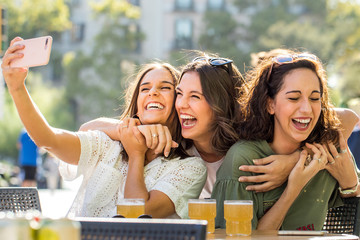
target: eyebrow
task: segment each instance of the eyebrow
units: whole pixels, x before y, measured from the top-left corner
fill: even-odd
[[[299,90],[292,90],[294,91],[289,91],[284,94],[296,93],[300,93],[301,95],[301,91]],[[314,90],[314,92],[313,90],[311,94],[316,93],[322,94],[321,93],[321,92],[317,90]]]
[[[175,86],[174,83],[167,81],[161,81],[161,83],[170,84],[173,86]],[[149,82],[144,82],[140,84],[140,86],[147,85],[151,83]]]
[[[195,93],[201,95],[203,95],[201,92],[197,91],[190,91],[190,93]],[[176,90],[179,91],[183,92],[181,88],[177,87],[176,86]]]

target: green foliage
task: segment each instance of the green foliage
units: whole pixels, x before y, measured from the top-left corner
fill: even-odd
[[[7,9],[8,21],[8,32],[10,40],[17,36],[20,36],[24,38],[31,38],[35,36],[48,34],[54,32],[59,32],[63,31],[71,26],[69,19],[69,10],[65,0],[20,0],[16,1],[12,0],[0,0],[0,4]]]
[[[237,22],[233,19],[232,15],[225,11],[207,11],[204,16],[204,21],[205,25],[204,30],[201,34],[198,43],[201,50],[209,52],[218,54],[221,56],[230,58],[234,60],[235,62],[242,63],[248,59],[248,55],[244,54],[238,47],[237,41],[242,38],[242,35],[233,30],[237,28]]]
[[[124,62],[132,62],[131,53],[136,51],[139,43],[145,36],[138,31],[134,20],[139,17],[139,9],[125,1],[106,0],[92,4],[95,18],[102,26],[101,30],[96,36],[94,40],[94,47],[88,55],[80,51],[72,53],[68,53],[64,58],[64,65],[67,82],[67,95],[74,103],[74,112],[75,116],[84,116],[83,120],[78,118],[78,125],[87,120],[101,116],[115,116],[120,115],[121,111],[118,106],[122,104],[118,97],[124,95],[125,83],[123,80],[125,76],[123,66]]]
[[[65,97],[65,89],[52,87],[47,85],[43,82],[40,74],[29,72],[28,76],[26,80],[26,84],[33,99],[51,126],[69,129],[73,128],[73,118],[69,111],[69,105]],[[5,93],[5,98],[4,115],[3,119],[0,119],[0,130],[1,134],[0,143],[0,159],[9,158],[16,159],[18,152],[17,154],[16,144],[18,136],[22,127],[22,124],[19,118],[14,104],[10,96],[6,90]]]
[[[281,47],[285,48],[289,48],[296,49],[303,51],[309,51],[317,55],[321,59],[328,59],[330,54],[333,49],[333,44],[334,35],[329,33],[327,34],[320,28],[315,26],[310,22],[292,22],[288,23],[283,21],[279,21],[268,28],[266,32],[261,36],[259,38],[258,43],[260,48],[268,50]]]
[[[360,83],[357,78],[359,74],[358,66],[360,53],[360,31],[359,27],[360,21],[360,3],[356,0],[346,0],[342,1],[332,0],[298,0],[296,1],[288,0],[266,1],[258,0],[235,0],[234,3],[237,6],[239,13],[253,11],[250,15],[249,25],[243,25],[241,26],[246,33],[246,38],[243,38],[244,44],[249,46],[249,53],[253,52],[266,51],[275,48],[289,48],[313,52],[319,56],[324,62],[326,67],[331,70],[329,78],[334,79],[336,75],[337,83],[334,87],[332,96],[335,100],[336,104],[340,104],[352,98],[360,96]]]

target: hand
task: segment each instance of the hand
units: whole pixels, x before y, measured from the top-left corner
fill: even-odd
[[[160,124],[155,124],[153,125],[141,125],[137,126],[138,130],[142,133],[146,140],[146,143],[147,147],[151,149],[155,149],[155,153],[158,154],[164,151],[164,156],[166,157],[169,155],[171,148],[175,148],[178,147],[178,144],[172,140],[172,137],[168,127],[164,126]]]
[[[314,153],[313,157],[309,164],[306,165],[307,158],[309,158],[308,152],[305,150],[301,151],[300,157],[297,163],[291,172],[289,178],[287,188],[292,190],[294,194],[299,194],[305,185],[321,170],[325,169],[325,167],[328,162],[326,153],[324,148],[320,145],[319,147],[313,144],[308,144],[307,142],[306,146],[311,149]]]
[[[123,122],[121,127],[119,123],[119,131],[121,131],[122,144],[127,153],[129,157],[129,158],[136,159],[141,159],[145,160],[145,154],[148,149],[146,145],[145,139],[143,135],[141,133],[136,126],[137,126],[138,122],[138,119],[130,118]]]
[[[1,66],[3,75],[6,83],[8,87],[9,92],[11,92],[20,88],[24,86],[24,82],[28,72],[28,68],[14,68],[10,67],[11,62],[15,59],[18,59],[23,57],[23,53],[17,53],[17,51],[22,49],[25,47],[22,45],[15,45],[14,47],[14,43],[23,40],[22,38],[18,37],[16,37],[11,41],[10,46],[5,53],[4,57],[3,58]]]
[[[241,176],[239,179],[240,182],[245,182],[262,183],[255,185],[250,185],[246,187],[246,190],[260,192],[265,192],[273,189],[282,185],[287,180],[290,173],[299,158],[300,154],[299,150],[295,152],[289,155],[272,155],[262,159],[254,159],[253,161],[255,165],[243,165],[239,167],[239,170],[248,172],[258,173],[262,175],[250,176]]]
[[[351,155],[349,152],[348,147],[342,133],[339,130],[339,137],[340,153],[336,148],[333,143],[328,143],[326,148],[324,147],[327,152],[329,164],[326,167],[330,174],[338,181],[341,188],[344,189],[348,189],[353,187],[357,184],[358,180],[353,160]]]

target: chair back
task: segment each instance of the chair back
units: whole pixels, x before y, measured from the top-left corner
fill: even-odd
[[[179,240],[205,240],[207,235],[206,230],[206,226],[207,222],[202,220],[185,220],[177,219],[179,220],[165,219],[135,219],[107,218],[76,218],[75,220],[80,221],[81,225],[81,240],[119,239],[160,240],[176,239]]]
[[[0,187],[0,211],[4,211],[19,212],[30,210],[36,210],[41,211],[39,196],[37,188],[14,187]]]
[[[339,207],[329,209],[327,215],[323,228],[325,230],[331,233],[346,234],[352,234],[360,237],[360,206],[359,204],[360,198],[356,197],[351,197],[349,198],[343,198],[344,205]]]

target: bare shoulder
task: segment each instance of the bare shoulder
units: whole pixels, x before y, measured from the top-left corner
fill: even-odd
[[[348,138],[353,130],[358,121],[360,120],[358,115],[352,110],[347,108],[335,108],[335,110],[338,116],[342,126],[342,132],[344,136],[345,139],[349,139]]]

